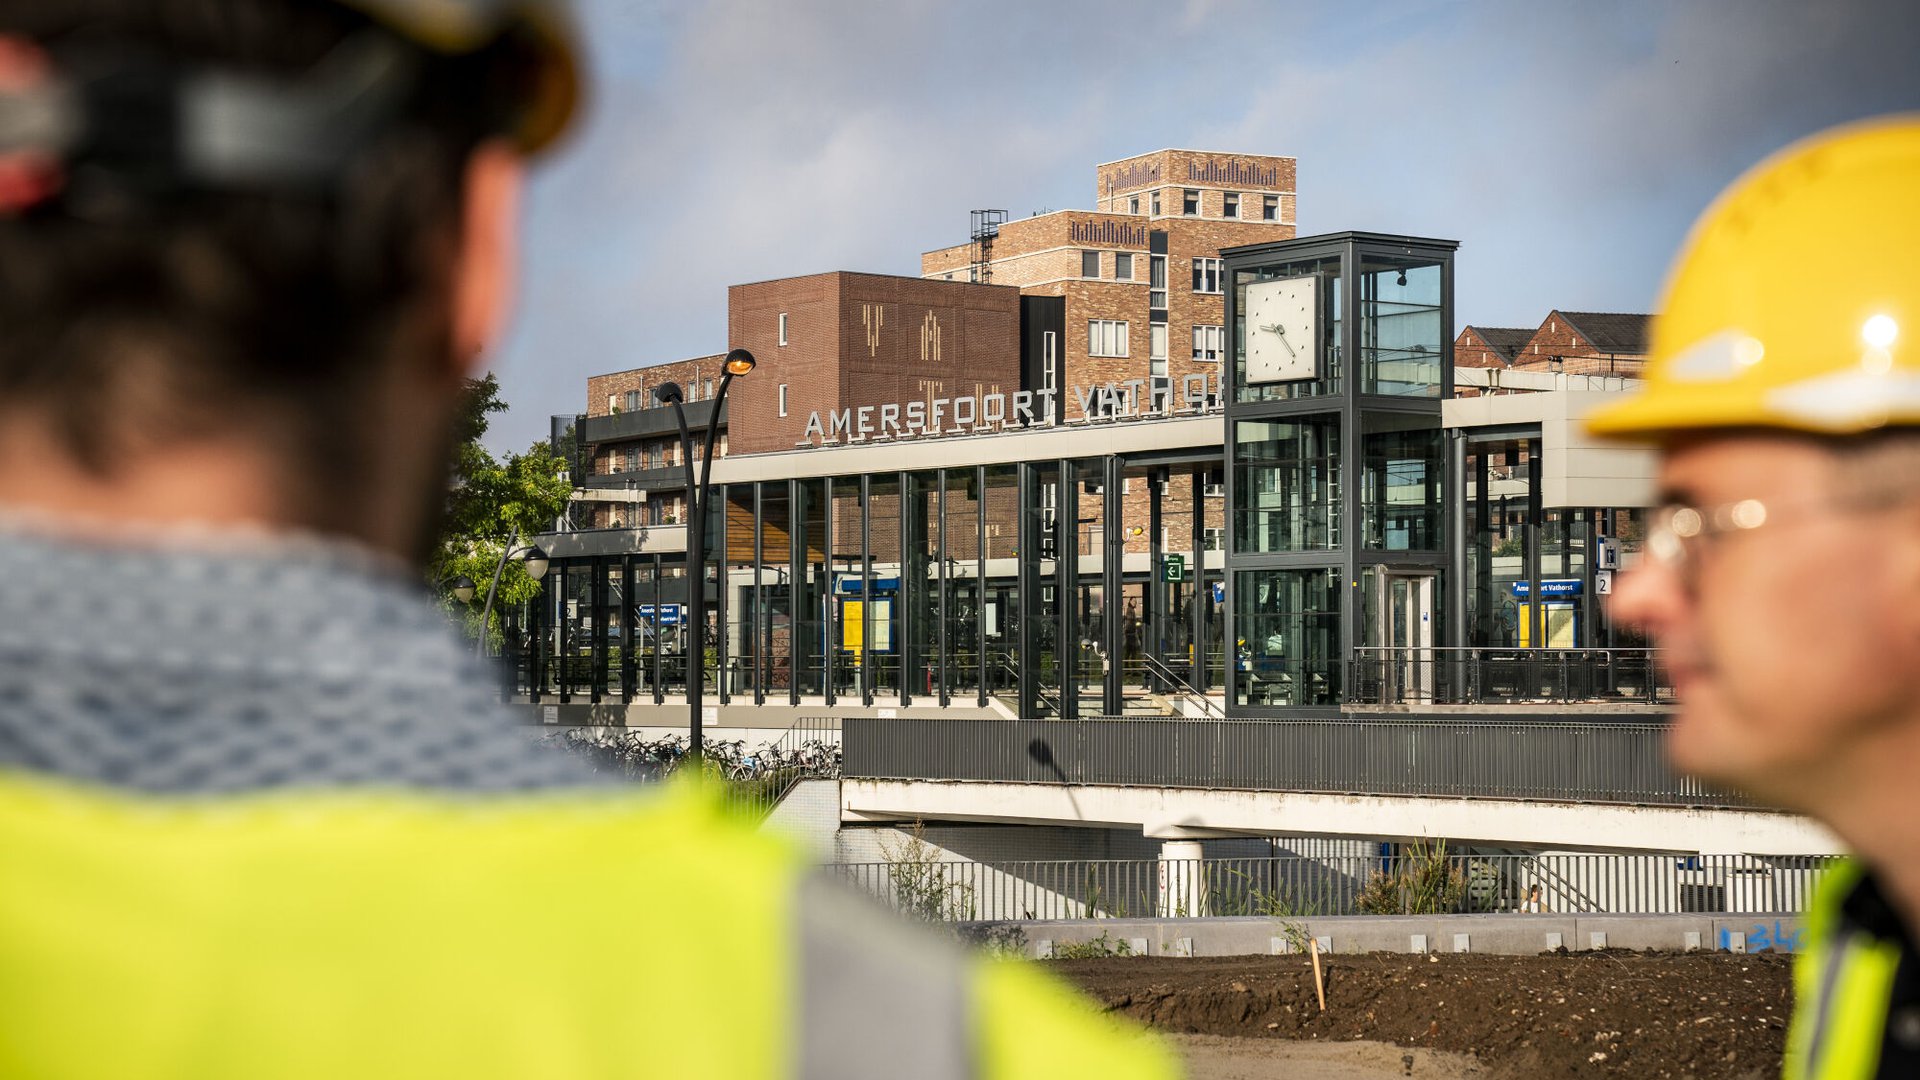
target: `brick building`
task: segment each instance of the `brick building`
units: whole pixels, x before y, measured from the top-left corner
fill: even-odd
[[[1555,309],[1535,329],[1464,326],[1454,342],[1456,367],[1558,372],[1575,375],[1640,377],[1647,353],[1652,315],[1641,313],[1569,312]]]
[[[1065,302],[1047,311],[1057,326],[1051,352],[1043,340],[1037,380],[1056,389],[1065,421],[1102,413],[1158,411],[1166,396],[1217,398],[1226,343],[1221,249],[1295,237],[1295,159],[1285,157],[1163,150],[1097,166],[1096,209],[1059,211],[977,227],[974,241],[923,253],[922,274],[929,278],[1016,286],[1026,297],[1056,297]],[[1092,390],[1114,386],[1127,400]]]
[[[687,513],[679,431],[669,409],[660,408],[652,396],[655,388],[670,381],[679,384],[686,399],[690,424],[703,431],[722,371],[723,353],[589,377],[586,411],[580,418],[582,451],[578,458],[586,475],[575,477],[576,496],[572,513],[576,528],[623,528],[681,522]],[[716,457],[728,451],[728,439],[723,420],[715,439]]]

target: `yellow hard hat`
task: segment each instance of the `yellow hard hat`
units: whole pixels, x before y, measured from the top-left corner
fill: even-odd
[[[1644,388],[1632,398],[1594,413],[1586,424],[1595,435],[1637,438],[1705,428],[1756,427],[1840,435],[1920,423],[1920,180],[1920,114],[1906,114],[1834,128],[1790,147],[1754,168],[1728,189],[1700,219],[1674,265],[1654,327]]]

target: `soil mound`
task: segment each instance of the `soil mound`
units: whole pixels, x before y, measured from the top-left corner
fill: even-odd
[[[1327,1011],[1319,1012],[1310,960],[1304,956],[1195,958],[1127,957],[1053,961],[1050,966],[1114,1010],[1164,1031],[1243,1038],[1336,1041],[1363,1040],[1474,1056],[1491,1076],[1617,1076],[1745,1079],[1778,1076],[1791,1000],[1791,958],[1781,954],[1643,953],[1610,950],[1530,956],[1376,954],[1323,956]]]

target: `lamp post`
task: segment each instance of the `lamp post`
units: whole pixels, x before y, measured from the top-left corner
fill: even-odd
[[[712,411],[704,435],[701,470],[697,486],[695,481],[693,441],[683,410],[684,395],[678,384],[670,381],[656,386],[652,394],[659,403],[672,406],[679,429],[688,505],[687,550],[689,635],[689,677],[687,681],[690,716],[689,753],[697,758],[703,753],[703,726],[704,654],[706,633],[705,592],[705,538],[712,459],[717,417],[733,378],[750,373],[757,363],[751,352],[737,347],[725,355],[723,376],[712,402]]]
[[[516,550],[514,546],[518,538],[517,526],[512,532],[494,571],[486,597],[480,624],[480,631],[475,650],[475,657],[483,657],[491,611],[506,561],[516,555],[523,555],[525,568],[529,576],[537,581],[545,577],[549,561],[546,553],[535,544]],[[470,591],[474,586],[469,582],[467,587]]]

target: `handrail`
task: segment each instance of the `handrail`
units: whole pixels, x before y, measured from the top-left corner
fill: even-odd
[[[1199,705],[1207,718],[1225,719],[1227,715],[1223,706],[1218,706],[1208,697],[1196,689],[1188,682],[1176,674],[1163,661],[1149,654],[1142,654],[1139,659],[1150,673],[1173,684],[1188,701]]]

